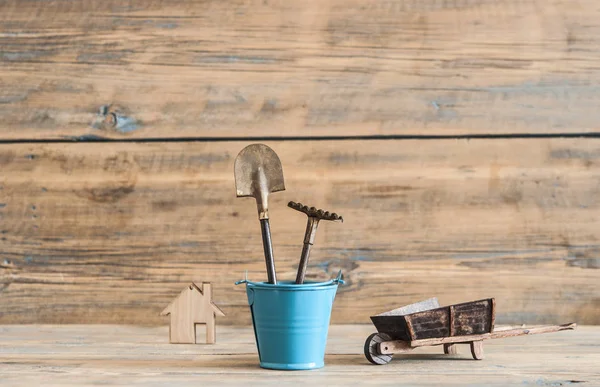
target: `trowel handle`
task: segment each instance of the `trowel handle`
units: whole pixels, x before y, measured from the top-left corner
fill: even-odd
[[[269,223],[269,218],[265,219],[260,219],[263,244],[265,258],[267,271],[268,283],[273,284],[277,284],[272,245],[270,228]]]

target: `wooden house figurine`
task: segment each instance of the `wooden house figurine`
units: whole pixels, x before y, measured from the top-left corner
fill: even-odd
[[[192,283],[181,292],[178,297],[169,304],[161,313],[161,315],[170,315],[170,324],[169,337],[170,343],[196,343],[196,324],[206,324],[206,344],[214,344],[216,339],[216,328],[215,321],[216,315],[224,316],[224,314],[212,301],[212,290],[211,283],[206,283],[202,282],[200,287]]]

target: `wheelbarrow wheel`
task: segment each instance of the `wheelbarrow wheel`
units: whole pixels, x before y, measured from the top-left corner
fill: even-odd
[[[384,354],[380,354],[378,348],[378,344],[385,341],[391,341],[392,339],[390,336],[384,333],[373,333],[366,339],[364,347],[364,353],[367,360],[373,364],[380,365],[384,365],[388,363],[392,360],[393,355]]]

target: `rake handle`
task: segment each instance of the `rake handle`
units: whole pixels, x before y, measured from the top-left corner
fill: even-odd
[[[307,269],[308,263],[308,259],[312,245],[312,244],[305,243],[303,246],[303,249],[301,254],[301,258],[299,264],[299,266],[295,283],[298,284],[302,284],[304,283],[305,275]]]
[[[298,269],[295,284],[303,284],[308,264],[309,257],[311,248],[314,242],[315,237],[319,222],[319,218],[308,216],[307,223],[301,256]]]

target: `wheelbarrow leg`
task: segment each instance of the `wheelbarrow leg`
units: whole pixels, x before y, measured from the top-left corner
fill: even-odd
[[[459,353],[457,344],[449,343],[447,344],[443,344],[444,352],[445,354],[454,355]]]
[[[483,341],[481,340],[479,341],[474,341],[470,342],[470,346],[472,355],[475,360],[482,360],[484,357],[483,345]]]

